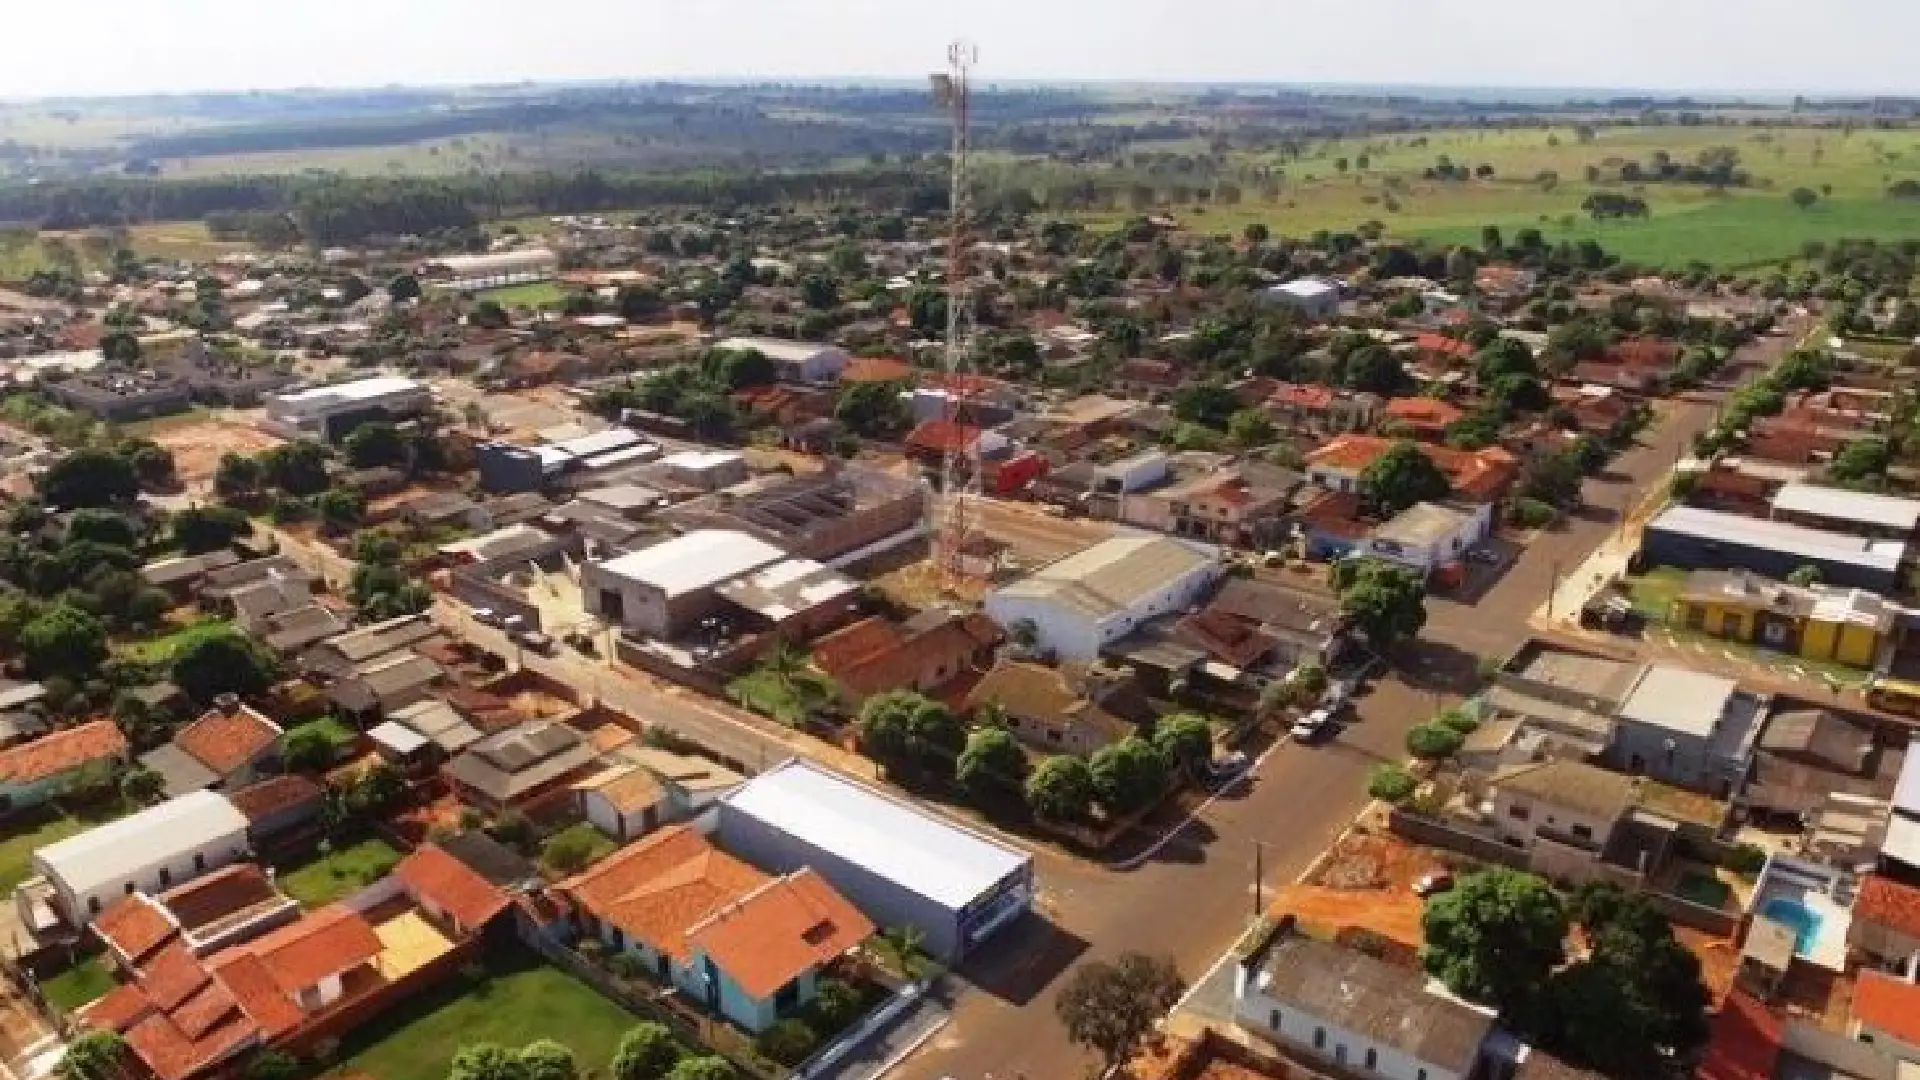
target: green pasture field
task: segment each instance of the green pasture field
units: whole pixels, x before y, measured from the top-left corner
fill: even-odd
[[[1303,236],[1319,230],[1349,230],[1369,221],[1381,222],[1390,236],[1478,244],[1482,227],[1495,224],[1507,232],[1534,226],[1552,241],[1594,239],[1629,261],[1677,268],[1695,260],[1730,269],[1749,269],[1798,258],[1807,242],[1857,238],[1888,240],[1920,238],[1920,202],[1889,199],[1886,189],[1900,180],[1920,180],[1920,131],[1842,131],[1773,127],[1600,127],[1585,143],[1572,128],[1474,131],[1377,136],[1310,143],[1299,157],[1241,152],[1232,159],[1244,197],[1238,204],[1170,207],[1188,227],[1207,233],[1239,233],[1248,223],[1262,222],[1279,235]],[[1752,185],[1718,192],[1699,184],[1586,182],[1590,164],[1611,176],[1628,160],[1651,167],[1657,152],[1685,165],[1715,147],[1732,148]],[[1630,192],[1647,200],[1652,214],[1645,220],[1594,222],[1579,207],[1596,190]],[[1457,166],[1494,168],[1492,179],[1430,181],[1421,174],[1444,157]],[[1137,145],[1130,153],[1137,169],[1143,152],[1198,154],[1205,148],[1186,141]],[[1257,181],[1259,170],[1278,170],[1283,188],[1276,200],[1261,199]],[[1811,209],[1800,210],[1787,195],[1801,185],[1824,195]],[[1111,226],[1134,215],[1123,211],[1084,216],[1095,227]],[[1543,172],[1556,173],[1558,183],[1541,182]]]

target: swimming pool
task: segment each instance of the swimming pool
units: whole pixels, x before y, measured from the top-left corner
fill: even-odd
[[[1801,900],[1790,896],[1775,896],[1766,901],[1760,912],[1763,917],[1791,928],[1795,934],[1795,953],[1803,957],[1808,955],[1818,937],[1822,921],[1821,916]]]

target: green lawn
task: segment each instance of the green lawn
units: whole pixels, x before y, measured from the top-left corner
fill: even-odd
[[[1672,619],[1674,603],[1684,588],[1688,575],[1688,571],[1667,567],[1656,567],[1637,577],[1627,579],[1631,603],[1650,623],[1666,624]]]
[[[75,835],[116,816],[117,812],[83,818],[43,808],[0,823],[0,893],[10,893],[20,883],[32,875],[31,857],[38,849]]]
[[[556,283],[548,281],[523,284],[487,290],[474,294],[477,300],[494,300],[505,308],[524,307],[528,308],[559,307],[565,298],[566,292]]]
[[[834,699],[832,684],[823,676],[810,670],[784,672],[764,665],[728,682],[728,693],[739,704],[790,725],[800,724],[810,714],[823,708]]]
[[[144,663],[164,664],[169,662],[182,649],[198,640],[223,633],[232,626],[230,620],[210,618],[177,629],[169,633],[125,646],[123,652],[131,658]]]
[[[70,1012],[104,995],[114,987],[117,982],[103,955],[96,954],[83,959],[73,967],[41,982],[41,986],[48,1000],[55,1005]]]
[[[278,883],[286,893],[307,908],[317,908],[345,897],[385,875],[400,859],[400,853],[386,841],[378,838],[369,838],[333,851],[279,875]]]
[[[605,1076],[621,1035],[642,1021],[580,981],[517,950],[489,959],[487,977],[474,983],[459,979],[385,1011],[347,1035],[334,1076],[363,1073],[377,1080],[445,1080],[452,1056],[460,1047],[485,1041],[517,1048],[540,1038],[555,1038],[573,1049],[582,1074]]]

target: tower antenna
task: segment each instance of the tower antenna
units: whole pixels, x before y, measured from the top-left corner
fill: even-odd
[[[947,112],[951,124],[950,221],[946,275],[947,320],[943,364],[947,382],[943,416],[947,423],[935,547],[937,559],[949,592],[977,582],[980,558],[968,555],[977,540],[976,507],[982,491],[979,437],[965,437],[971,422],[977,425],[977,413],[968,403],[974,392],[973,353],[972,180],[970,172],[970,117],[971,71],[978,58],[978,49],[967,41],[955,41],[948,49],[948,69],[931,77],[934,102]]]

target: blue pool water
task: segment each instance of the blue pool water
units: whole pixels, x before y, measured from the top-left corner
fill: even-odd
[[[1767,919],[1786,925],[1795,931],[1795,953],[1804,956],[1811,947],[1820,927],[1820,917],[1801,901],[1791,897],[1782,896],[1769,899],[1761,909],[1761,915]]]

